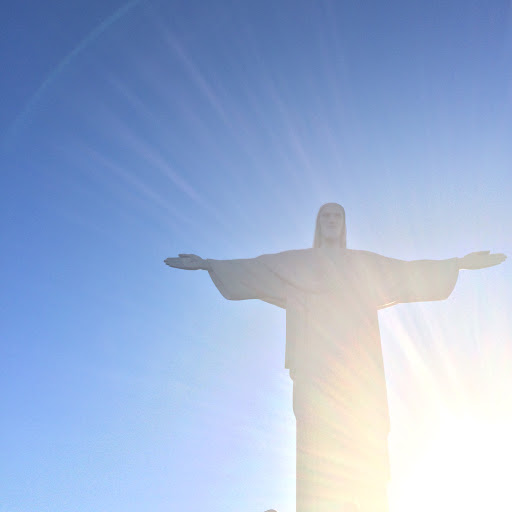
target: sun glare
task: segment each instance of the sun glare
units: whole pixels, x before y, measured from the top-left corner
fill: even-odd
[[[486,510],[497,512],[512,510],[512,496],[510,492],[510,461],[512,457],[512,419],[496,421],[485,420],[469,416],[445,417],[431,438],[425,445],[425,449],[409,472],[390,486],[391,512],[433,512],[451,512],[455,511],[474,512]]]

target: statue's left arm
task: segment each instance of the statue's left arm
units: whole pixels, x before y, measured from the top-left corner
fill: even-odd
[[[502,254],[492,254],[488,251],[472,253],[462,258],[454,258],[443,260],[426,260],[404,261],[375,255],[372,275],[374,279],[372,286],[375,294],[378,307],[383,308],[399,303],[442,300],[448,298],[455,286],[458,276],[459,270],[466,269],[478,269],[493,266],[503,262],[507,257]]]
[[[507,256],[502,253],[490,253],[490,251],[481,251],[477,252],[474,252],[467,255],[462,258],[459,258],[459,268],[462,269],[475,270],[489,267],[497,265],[502,263],[506,260]]]

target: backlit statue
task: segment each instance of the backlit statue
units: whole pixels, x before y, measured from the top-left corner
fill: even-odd
[[[341,512],[345,510],[359,510],[363,512],[384,512],[388,510],[386,489],[389,478],[389,465],[387,443],[389,420],[385,379],[377,313],[379,309],[402,303],[446,299],[452,292],[460,269],[478,269],[500,264],[507,256],[484,251],[444,260],[401,261],[366,251],[346,249],[345,211],[339,204],[329,203],[321,207],[317,217],[313,248],[265,255],[250,259],[221,260],[203,259],[190,253],[164,260],[171,267],[189,270],[206,269],[222,295],[229,300],[259,299],[286,309],[286,365],[293,380],[293,408],[296,419],[297,443],[297,470],[296,493],[297,512]]]

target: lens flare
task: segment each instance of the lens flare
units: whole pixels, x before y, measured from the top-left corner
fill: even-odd
[[[457,510],[468,512],[487,510],[500,511],[512,510],[512,497],[510,493],[510,471],[509,466],[512,453],[512,418],[496,420],[483,419],[469,415],[447,416],[440,422],[436,431],[425,445],[424,449],[409,472],[390,485],[391,512],[406,512],[412,510],[423,512],[435,510],[439,512],[451,512]]]

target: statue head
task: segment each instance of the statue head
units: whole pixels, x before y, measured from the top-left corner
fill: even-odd
[[[346,248],[346,232],[345,211],[343,207],[336,203],[326,203],[320,208],[317,216],[316,223],[313,248],[329,246]]]

